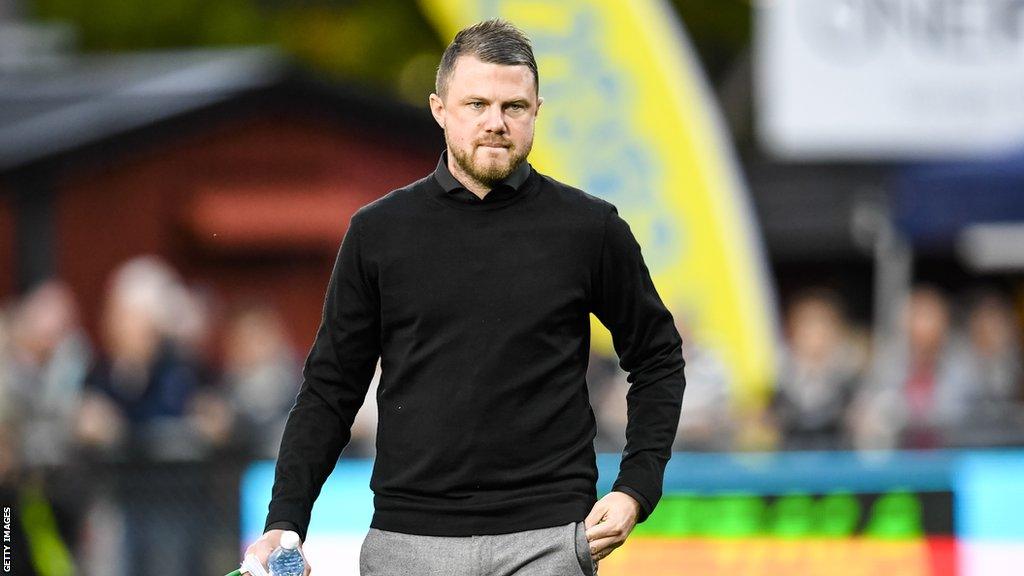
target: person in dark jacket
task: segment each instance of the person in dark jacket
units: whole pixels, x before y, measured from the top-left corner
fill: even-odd
[[[328,287],[321,326],[304,368],[303,381],[282,439],[265,533],[247,552],[263,562],[286,528],[305,538],[313,503],[349,437],[352,421],[365,396],[379,358],[377,454],[371,483],[375,512],[361,551],[362,576],[413,574],[593,574],[599,561],[624,542],[636,523],[646,520],[661,497],[663,476],[677,427],[685,382],[681,341],[672,317],[655,290],[635,236],[612,204],[539,173],[527,162],[539,107],[537,67],[528,37],[506,21],[489,20],[460,31],[443,55],[430,107],[448,145],[433,173],[362,208],[352,216]],[[590,312],[609,327],[622,368],[629,373],[627,443],[612,491],[597,501],[594,442],[596,427],[585,380],[590,344]]]

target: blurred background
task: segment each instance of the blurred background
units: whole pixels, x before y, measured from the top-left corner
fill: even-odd
[[[662,504],[623,547],[601,564],[601,574],[1005,574],[1024,560],[1024,348],[1024,4],[1018,0],[572,0],[544,3],[510,0],[205,0],[0,0],[0,500],[11,509],[13,573],[47,575],[224,574],[262,528],[277,447],[320,316],[326,282],[349,217],[360,206],[430,172],[445,144],[426,106],[440,54],[457,29],[485,17],[506,16],[534,38],[544,103],[532,162],[543,172],[614,202],[630,223],[685,342],[687,390]],[[315,512],[307,548],[314,567],[351,566],[369,522],[368,478],[376,425],[373,387]],[[626,379],[597,321],[588,383],[598,427],[602,491],[610,488],[624,443]]]

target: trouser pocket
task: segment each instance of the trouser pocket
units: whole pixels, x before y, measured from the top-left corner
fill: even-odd
[[[591,556],[589,542],[587,541],[585,523],[581,521],[575,524],[575,547],[577,559],[581,570],[584,576],[596,576],[596,567]]]

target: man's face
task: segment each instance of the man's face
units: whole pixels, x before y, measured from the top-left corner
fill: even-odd
[[[512,173],[526,158],[532,147],[536,115],[543,100],[537,96],[535,83],[530,69],[524,65],[502,65],[485,63],[473,56],[460,56],[457,61],[449,82],[446,96],[443,100],[436,94],[430,94],[430,104],[433,115],[444,130],[454,176],[461,181],[468,178],[489,188]]]

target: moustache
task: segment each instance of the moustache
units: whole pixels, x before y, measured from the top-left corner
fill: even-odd
[[[505,147],[510,149],[514,147],[512,143],[508,141],[500,140],[488,140],[484,141],[478,141],[476,145],[479,146]]]

